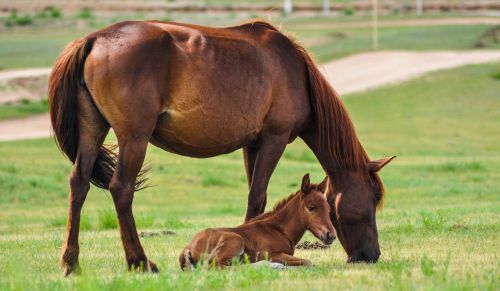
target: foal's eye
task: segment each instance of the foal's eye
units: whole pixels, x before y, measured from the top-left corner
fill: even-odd
[[[309,212],[314,212],[316,208],[317,207],[311,206],[306,208],[308,209]]]

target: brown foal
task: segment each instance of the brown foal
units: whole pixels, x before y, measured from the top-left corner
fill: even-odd
[[[121,236],[129,269],[136,269],[143,265],[145,270],[157,271],[156,265],[149,260],[139,240],[132,210],[134,195],[144,181],[141,170],[149,143],[175,154],[199,158],[212,157],[243,149],[249,191],[245,222],[264,212],[269,180],[288,143],[300,136],[314,153],[330,179],[331,218],[350,261],[376,261],[380,255],[375,213],[383,194],[383,186],[376,172],[391,159],[371,161],[359,141],[348,113],[339,97],[317,68],[307,51],[267,22],[255,21],[228,28],[214,28],[170,22],[148,21],[128,21],[115,24],[90,34],[70,44],[57,59],[50,77],[48,92],[51,122],[58,145],[74,165],[70,180],[68,225],[63,249],[62,262],[66,275],[78,268],[80,213],[91,183],[101,188],[110,190],[118,217]],[[118,152],[102,144],[110,128],[117,134]]]
[[[200,262],[206,262],[210,265],[221,267],[229,266],[235,259],[240,261],[246,256],[251,263],[268,259],[272,262],[292,266],[311,266],[311,261],[293,256],[295,247],[307,229],[325,244],[331,244],[335,238],[335,230],[329,217],[330,208],[324,194],[327,186],[327,177],[319,185],[311,184],[307,173],[303,178],[300,190],[294,194],[276,204],[272,211],[260,215],[246,223],[234,228],[208,228],[195,235],[190,243],[180,254],[179,261],[182,269],[193,268]]]

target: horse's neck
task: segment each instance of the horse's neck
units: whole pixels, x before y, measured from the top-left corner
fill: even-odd
[[[279,230],[288,240],[292,242],[294,248],[297,243],[298,243],[306,231],[306,227],[301,216],[299,215],[300,211],[298,208],[299,204],[298,197],[294,197],[291,201],[288,202],[286,206],[270,219],[269,222],[275,225]]]

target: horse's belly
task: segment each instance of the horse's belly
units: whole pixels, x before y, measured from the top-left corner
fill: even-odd
[[[200,111],[195,109],[190,112],[181,112],[174,110],[169,110],[161,115],[157,123],[151,142],[155,145],[165,150],[181,155],[195,157],[210,157],[232,152],[250,143],[257,138],[262,128],[263,118],[259,118],[258,114],[248,114],[248,112],[234,110],[231,114],[224,116],[220,116],[221,112],[204,112],[199,107]]]
[[[175,73],[169,81],[169,87],[163,99],[163,113],[157,123],[152,142],[157,145],[169,151],[183,155],[197,157],[210,157],[230,152],[238,149],[256,139],[263,127],[265,118],[272,104],[273,82],[268,68],[269,64],[263,63],[266,55],[245,42],[230,43],[241,46],[241,49],[229,52],[213,39],[212,45],[194,52],[183,50],[178,53],[186,58],[180,58],[170,65]]]

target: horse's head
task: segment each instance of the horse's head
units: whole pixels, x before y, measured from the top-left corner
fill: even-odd
[[[330,207],[325,197],[325,191],[327,187],[327,183],[328,179],[326,178],[319,185],[310,184],[309,174],[306,174],[303,178],[300,193],[300,203],[299,212],[305,223],[307,229],[313,233],[316,237],[326,244],[330,244],[334,241],[336,234],[334,227],[329,216],[330,211]]]
[[[348,262],[376,262],[381,254],[378,239],[378,234],[375,215],[377,206],[381,205],[384,191],[383,186],[377,172],[383,167],[391,161],[394,157],[390,157],[368,162],[366,169],[355,171],[349,171],[339,174],[338,183],[331,181],[327,190],[327,198],[331,208],[330,216],[337,232],[338,238],[348,255]]]

